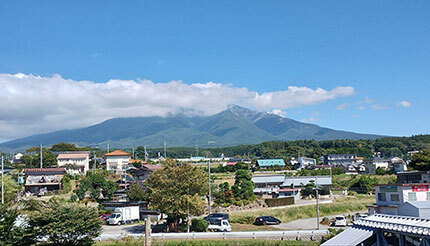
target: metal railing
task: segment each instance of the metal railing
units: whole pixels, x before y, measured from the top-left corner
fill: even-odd
[[[152,239],[162,240],[185,239],[265,239],[292,240],[320,240],[323,236],[328,234],[330,232],[327,230],[300,230],[298,231],[258,231],[236,232],[205,232],[183,233],[154,233],[150,235]],[[121,234],[103,234],[99,236],[96,240],[102,241],[112,239],[119,239],[125,237],[144,238],[144,234],[134,233],[123,233]]]

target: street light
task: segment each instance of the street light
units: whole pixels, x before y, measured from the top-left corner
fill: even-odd
[[[317,230],[321,229],[320,228],[319,217],[319,201],[318,186],[318,176],[314,176],[316,177],[316,189],[315,187],[316,195],[316,205],[317,221]]]

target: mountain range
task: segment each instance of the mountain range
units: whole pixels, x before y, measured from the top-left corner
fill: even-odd
[[[383,136],[368,134],[364,134],[335,130],[286,118],[270,113],[253,111],[233,104],[226,110],[212,116],[198,117],[188,117],[181,114],[164,117],[148,117],[114,118],[92,126],[70,130],[64,130],[43,134],[34,135],[5,142],[0,144],[0,149],[8,151],[21,151],[33,146],[37,146],[41,143],[46,146],[61,142],[75,143],[80,146],[97,146],[105,148],[108,143],[112,148],[128,148],[134,146],[162,147],[165,141],[168,147],[192,147],[196,146],[205,147],[217,147],[244,144],[251,144],[274,140],[294,140],[313,139],[318,140],[341,139],[375,139]]]

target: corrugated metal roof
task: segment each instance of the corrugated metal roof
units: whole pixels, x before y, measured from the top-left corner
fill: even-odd
[[[323,185],[330,185],[332,184],[332,180],[330,176],[298,176],[294,177],[286,177],[284,182],[281,186],[285,187],[288,186],[288,187],[292,185],[290,184],[294,184],[294,186],[300,186],[301,184],[305,185],[309,183],[310,181],[314,181],[316,183],[314,184]]]
[[[267,159],[263,160],[257,160],[258,166],[262,167],[277,166],[285,166],[285,163],[283,159]]]
[[[252,177],[252,181],[255,183],[280,183],[284,182],[285,178],[285,175],[260,175],[258,176],[254,176]]]
[[[370,228],[380,229],[385,230],[397,232],[403,232],[411,234],[430,236],[430,219],[428,219],[417,217],[405,216],[382,214],[373,214],[373,215],[366,217],[354,222],[355,225],[364,226]]]
[[[324,243],[320,245],[323,246],[354,246],[359,245],[359,244],[372,236],[375,230],[375,229],[357,226],[355,226],[347,229],[342,232]]]
[[[417,208],[426,208],[430,209],[430,202],[428,201],[409,201],[406,203],[408,203]]]

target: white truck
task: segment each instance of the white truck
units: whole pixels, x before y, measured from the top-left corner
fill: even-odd
[[[228,220],[220,219],[218,220],[210,220],[209,223],[208,230],[214,232],[231,232],[231,226]]]
[[[116,208],[112,214],[108,216],[107,220],[106,218],[106,223],[110,225],[116,225],[127,224],[132,222],[137,221],[140,219],[140,215],[139,206],[130,206],[126,207],[120,207]]]

